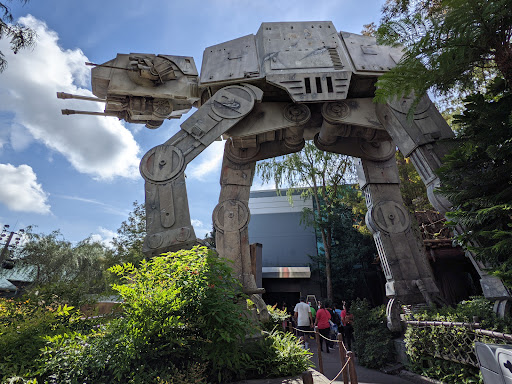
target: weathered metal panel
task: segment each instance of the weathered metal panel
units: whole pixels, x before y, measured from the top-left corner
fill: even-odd
[[[381,73],[388,71],[396,65],[402,56],[402,52],[401,48],[396,48],[387,46],[377,45],[374,37],[365,36],[346,32],[340,32],[340,34],[354,69],[355,73],[363,72]]]
[[[260,78],[261,77],[256,47],[255,38],[252,34],[246,36],[213,46],[206,48],[203,55],[202,69],[201,71],[200,84],[203,85],[225,81],[229,81],[252,78]]]
[[[343,70],[348,64],[348,59],[341,48],[342,42],[332,22],[290,22],[262,23],[256,36],[260,51],[263,69],[267,74],[275,71],[303,69],[318,69]]]

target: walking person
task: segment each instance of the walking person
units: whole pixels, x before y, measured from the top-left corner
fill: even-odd
[[[331,318],[329,311],[325,308],[325,304],[322,302],[320,305],[320,310],[319,308],[316,314],[315,326],[318,326],[318,329],[321,336],[320,339],[320,348],[322,352],[323,350],[322,344],[323,346],[324,336],[328,340],[330,333],[330,325],[329,321]],[[326,339],[325,342],[326,352],[330,354],[328,343]]]
[[[343,340],[348,351],[352,351],[352,342],[355,341],[354,335],[354,331],[353,327],[354,317],[352,313],[351,314],[350,309],[347,305],[345,316],[343,322],[344,320],[343,335]]]
[[[313,323],[310,306],[305,302],[305,297],[301,297],[299,303],[295,306],[294,313],[294,317],[296,321],[298,331],[297,335],[304,344],[305,348],[308,348],[309,344],[305,335],[304,331],[308,331]]]

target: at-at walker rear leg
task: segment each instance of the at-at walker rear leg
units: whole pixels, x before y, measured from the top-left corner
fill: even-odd
[[[413,304],[426,303],[431,305],[437,300],[439,291],[434,280],[432,272],[422,248],[421,239],[416,237],[412,228],[409,212],[404,206],[399,186],[399,177],[396,161],[394,157],[380,161],[361,159],[358,171],[360,187],[364,193],[368,211],[366,217],[366,222],[373,235],[377,248],[382,268],[386,278],[386,296],[390,298],[387,309],[388,327],[393,330],[400,331],[399,309],[401,303]]]
[[[380,121],[405,157],[410,157],[423,182],[425,183],[429,200],[435,209],[444,214],[451,208],[451,204],[442,196],[435,193],[435,189],[440,185],[440,181],[435,171],[442,165],[442,159],[451,149],[450,139],[454,137],[453,132],[428,97],[424,96],[417,107],[412,119],[407,119],[407,114],[411,105],[412,97],[402,99],[377,106],[377,114]],[[480,281],[484,296],[489,299],[495,300],[495,311],[501,315],[506,315],[511,305],[511,294],[500,279],[485,272],[485,266],[476,260],[471,252],[465,251],[480,276]]]
[[[365,221],[373,235],[386,279],[386,296],[390,298],[387,310],[389,329],[400,331],[400,304],[414,304],[425,303],[432,304],[439,299],[439,291],[435,283],[432,271],[424,255],[422,241],[414,234],[409,213],[404,205],[399,186],[400,181],[395,157],[396,145],[385,131],[372,129],[368,127],[354,126],[349,129],[345,126],[346,116],[335,111],[343,111],[344,103],[332,103],[321,108],[324,119],[320,132],[315,138],[315,145],[322,150],[354,156],[359,158],[358,174],[360,187],[364,193],[368,210]],[[373,106],[370,102],[365,110],[364,116],[372,116]],[[367,121],[360,119],[357,123],[361,124]],[[350,111],[355,115],[358,110]],[[351,108],[349,104],[344,109]]]

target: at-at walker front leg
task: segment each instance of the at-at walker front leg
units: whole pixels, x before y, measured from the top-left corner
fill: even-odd
[[[185,182],[184,170],[187,164],[191,161],[209,145],[251,112],[256,102],[261,100],[263,91],[251,85],[232,85],[220,90],[181,125],[181,130],[166,142],[148,151],[143,158],[140,165],[141,175],[145,178],[146,208],[146,225],[147,233],[142,250],[148,258],[165,252],[191,247],[197,241],[191,224]]]
[[[250,215],[248,205],[249,197],[255,169],[255,162],[244,164],[236,164],[226,156],[232,141],[226,141],[221,173],[221,190],[219,198],[219,203],[214,210],[212,217],[216,232],[216,247],[219,255],[233,262],[233,272],[236,278],[241,282],[244,293],[250,295],[251,299],[255,304],[260,314],[260,320],[267,321],[269,317],[265,302],[261,298],[260,294],[264,293],[264,289],[257,286],[252,269],[249,241],[248,226]]]

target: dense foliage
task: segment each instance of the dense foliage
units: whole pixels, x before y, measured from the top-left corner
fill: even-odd
[[[376,100],[385,101],[393,96],[400,97],[414,93],[419,98],[429,90],[447,95],[456,90],[465,95],[481,88],[493,73],[500,72],[511,87],[512,81],[512,3],[508,0],[424,0],[420,1],[402,0],[393,0],[386,3],[382,22],[377,31],[378,42],[387,45],[403,45],[405,55],[394,69],[379,78]]]
[[[284,310],[277,308],[277,305],[272,306],[267,304],[267,308],[270,317],[268,322],[262,324],[262,329],[266,331],[271,332],[277,330],[282,330],[282,326],[284,321],[288,320],[290,318],[290,314],[289,314]]]
[[[371,368],[379,368],[383,367],[388,363],[394,361],[394,354],[393,335],[387,327],[387,320],[384,306],[372,308],[366,300],[357,300],[352,306],[352,311],[354,318],[355,351],[358,357],[359,364]]]
[[[454,205],[453,211],[448,214],[452,225],[460,225],[465,231],[457,238],[461,243],[471,250],[511,287],[512,285],[512,260],[509,253],[512,248],[512,92],[507,90],[499,80],[487,93],[472,95],[465,100],[465,111],[455,118],[460,127],[460,132],[456,140],[459,145],[445,160],[444,166],[439,171],[443,186],[441,190]]]
[[[123,299],[123,311],[121,315],[94,325],[70,313],[70,307],[44,307],[25,313],[23,323],[15,323],[18,304],[10,304],[9,310],[0,308],[4,321],[0,326],[1,342],[11,343],[9,348],[2,346],[3,378],[18,376],[37,379],[39,383],[135,383],[140,384],[157,382],[163,384],[222,382],[247,378],[297,375],[310,366],[309,354],[294,336],[276,330],[262,334],[250,316],[239,282],[232,277],[230,267],[212,251],[204,247],[196,247],[189,251],[181,251],[144,261],[137,267],[130,263],[114,266],[110,270],[121,278],[122,283],[113,286]]]
[[[0,352],[0,383],[13,376],[31,376],[35,374],[39,367],[37,360],[46,342],[45,337],[71,331],[75,329],[91,326],[86,322],[80,322],[78,314],[72,307],[39,301],[35,302],[30,300],[19,301],[0,299]]]
[[[59,231],[55,231],[49,234],[37,234],[28,229],[25,243],[16,251],[15,258],[16,262],[15,268],[26,275],[26,279],[33,282],[28,289],[29,296],[37,299],[62,303],[66,303],[77,306],[88,300],[88,295],[104,292],[108,289],[106,270],[111,262],[112,255],[111,250],[107,248],[101,243],[86,239],[75,244],[65,240]],[[0,270],[0,275],[9,276],[9,270]]]
[[[113,251],[113,256],[115,263],[125,263],[129,262],[136,265],[145,258],[142,252],[143,241],[146,235],[146,213],[144,204],[135,201],[133,204],[133,211],[129,213],[128,219],[122,222],[121,225],[117,231],[117,235],[112,239]]]
[[[429,201],[425,185],[409,158],[405,158],[398,150],[396,156],[400,181],[400,191],[406,208],[413,214],[417,211],[434,210]]]
[[[332,208],[333,216],[330,224],[332,231],[331,263],[332,268],[333,298],[334,302],[341,303],[343,300],[349,302],[354,300],[358,297],[364,297],[371,299],[372,295],[366,280],[366,273],[369,271],[376,271],[376,266],[372,264],[376,258],[377,252],[372,236],[368,233],[363,233],[357,229],[357,223],[364,219],[356,216],[348,205],[339,202]],[[318,268],[323,275],[325,270],[325,259],[321,256],[312,256],[313,264],[314,268]]]

